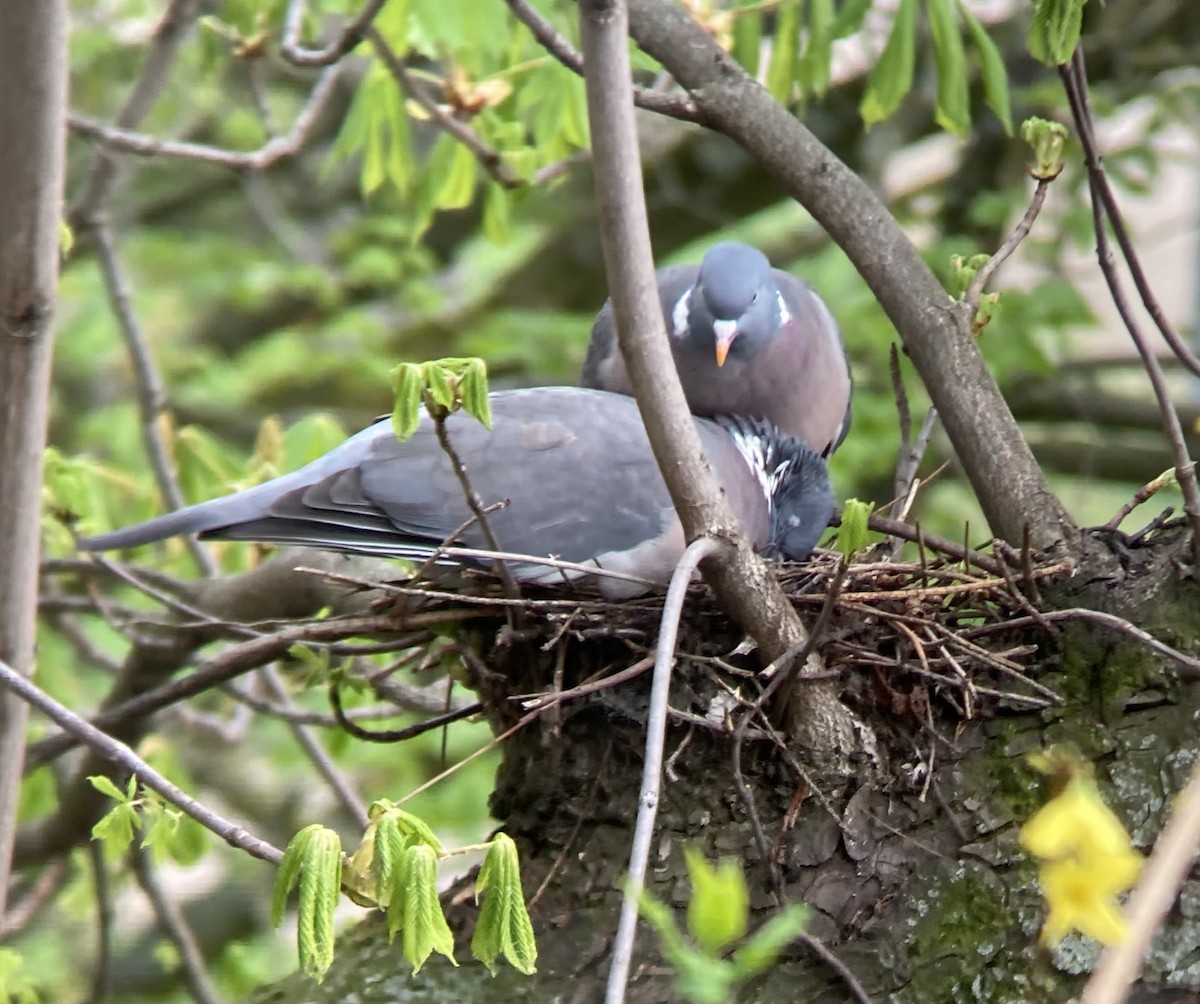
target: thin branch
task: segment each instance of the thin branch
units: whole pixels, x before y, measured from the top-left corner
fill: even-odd
[[[356,792],[350,779],[343,774],[313,732],[312,727],[297,721],[288,721],[288,726],[298,744],[309,761],[330,787],[344,810],[364,831],[370,820],[361,796]],[[295,707],[279,674],[272,665],[268,664],[258,669],[257,674],[276,701],[286,707]]]
[[[107,219],[97,218],[94,229],[98,257],[112,311],[122,333],[135,374],[144,448],[160,492],[169,509],[180,509],[186,504],[174,473],[170,455],[162,436],[159,419],[168,409],[167,395],[140,324],[134,312],[128,281],[120,262],[111,225]],[[186,544],[199,571],[208,577],[215,573],[215,566],[210,555],[193,535],[187,535]]]
[[[343,25],[337,36],[321,49],[305,48],[299,39],[307,7],[305,0],[290,0],[285,13],[282,38],[279,49],[280,54],[287,62],[304,67],[327,66],[336,62],[346,55],[362,41],[366,30],[385,4],[387,0],[368,0],[357,14]]]
[[[0,944],[21,933],[51,901],[57,895],[68,875],[70,863],[65,857],[51,862],[44,868],[33,883],[0,919]]]
[[[323,72],[316,81],[304,105],[286,134],[271,139],[256,150],[243,152],[202,144],[160,139],[118,126],[109,126],[77,113],[69,113],[68,123],[72,132],[98,142],[107,150],[142,156],[165,156],[203,162],[241,171],[264,171],[279,161],[297,155],[305,148],[316,125],[333,95],[343,68],[338,64]]]
[[[136,129],[153,107],[166,84],[172,67],[188,32],[201,12],[202,0],[171,0],[155,32],[154,38],[124,105],[116,116],[116,128],[122,131]],[[115,183],[119,166],[106,148],[97,151],[91,167],[81,187],[81,191],[67,214],[69,222],[77,228],[89,224],[94,214],[103,207]]]
[[[1119,945],[1106,949],[1080,998],[1081,1004],[1122,1004],[1148,952],[1152,936],[1160,929],[1164,918],[1185,882],[1200,849],[1200,760],[1193,765],[1187,786],[1173,802],[1171,816],[1160,835],[1128,904],[1129,928]]]
[[[719,550],[717,542],[709,537],[702,537],[689,544],[674,570],[663,609],[656,651],[647,721],[643,773],[626,886],[613,950],[605,1000],[606,1004],[623,1004],[632,958],[638,915],[638,903],[644,886],[659,797],[671,675],[682,608],[692,576],[702,561]]]
[[[1169,484],[1174,474],[1173,470],[1152,480],[1139,489],[1128,502],[1124,504],[1104,526],[1109,530],[1117,530],[1126,517]]]
[[[361,617],[325,621],[299,626],[272,634],[259,636],[229,647],[218,655],[199,664],[191,674],[143,693],[96,715],[87,723],[89,728],[108,731],[132,719],[144,717],[163,708],[210,689],[281,656],[294,644],[326,639],[340,639],[359,634],[395,630],[394,619],[383,617]],[[69,731],[50,736],[31,745],[26,752],[26,772],[59,756],[83,740],[79,734]]]
[[[135,844],[130,850],[130,858],[137,881],[153,907],[160,928],[178,951],[180,968],[183,980],[196,1004],[220,1004],[222,999],[209,977],[206,961],[190,926],[176,902],[163,886],[153,863],[149,849]]]
[[[446,415],[438,410],[433,416],[433,422],[440,447],[449,459],[466,501],[490,550],[499,553],[500,547],[491,527],[482,501],[471,485],[466,467],[450,439],[445,426]],[[509,599],[520,599],[520,591],[506,563],[499,561],[493,565],[504,586],[505,592]],[[520,616],[513,607],[505,610],[511,622],[514,616]]]
[[[430,118],[433,123],[468,149],[487,173],[501,186],[511,190],[525,187],[525,183],[515,176],[504,162],[501,152],[487,143],[472,129],[436,102],[428,93],[424,84],[408,71],[403,62],[379,32],[373,27],[367,26],[364,36],[369,40],[382,61],[408,98],[415,102]]]
[[[208,809],[149,766],[129,746],[107,735],[52,698],[5,663],[0,662],[0,684],[13,692],[21,699],[54,721],[64,730],[98,754],[138,778],[139,782],[188,815],[232,846],[268,863],[277,864],[282,860],[282,852],[269,843],[250,834],[244,827],[227,820]]]
[[[87,854],[93,877],[93,895],[96,917],[96,951],[90,983],[89,1004],[102,1004],[108,998],[111,980],[113,929],[112,889],[103,844],[94,840],[87,846]]]
[[[975,275],[963,298],[964,302],[974,311],[978,311],[980,299],[986,286],[998,268],[1007,260],[1029,233],[1043,206],[1052,179],[1038,179],[1034,193],[1024,215],[998,249],[978,271]]]
[[[1118,215],[1104,203],[1103,189],[1106,181],[1093,135],[1091,115],[1087,102],[1087,85],[1082,50],[1077,47],[1071,63],[1059,67],[1077,129],[1083,146],[1089,181],[1098,260],[1113,302],[1141,357],[1158,403],[1184,501],[1184,508],[1191,526],[1194,562],[1200,567],[1200,488],[1178,414],[1173,405],[1163,369],[1147,342],[1125,296],[1105,227],[1105,214],[1111,223]]]
[[[565,37],[526,0],[505,0],[512,13],[525,25],[545,50],[565,67],[580,76],[584,75],[583,57]],[[682,121],[696,123],[702,121],[702,117],[692,100],[684,94],[671,94],[638,85],[633,85],[633,100],[638,107]]]
[[[329,689],[329,699],[335,722],[350,735],[365,741],[379,743],[396,743],[405,741],[425,733],[482,712],[483,705],[477,702],[445,712],[402,729],[375,731],[364,729],[353,722],[347,714],[342,705],[339,685],[333,682]]]

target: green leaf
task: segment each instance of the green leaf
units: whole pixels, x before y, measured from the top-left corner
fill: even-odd
[[[138,820],[137,810],[131,802],[122,801],[97,821],[91,831],[92,839],[100,841],[109,855],[115,857],[124,852],[133,842]]]
[[[714,869],[697,848],[687,847],[684,852],[693,891],[688,906],[688,930],[703,951],[715,957],[727,946],[744,936],[747,928],[749,909],[749,891],[737,860],[725,858]]]
[[[960,0],[957,8],[968,28],[980,60],[982,77],[986,102],[1001,122],[1008,136],[1013,132],[1010,101],[1010,86],[1003,57],[999,49],[986,30]]]
[[[860,105],[860,113],[867,128],[892,114],[911,88],[914,68],[917,0],[899,0],[891,33],[878,61],[870,75],[865,93]]]
[[[873,507],[856,499],[848,499],[842,510],[841,524],[838,534],[838,544],[840,552],[846,560],[850,560],[852,556],[866,547],[868,543],[868,520]]]
[[[422,372],[426,388],[431,398],[437,405],[449,411],[453,411],[455,404],[455,393],[449,381],[449,376],[444,365],[444,361],[435,361],[422,364]]]
[[[492,183],[486,187],[482,225],[483,233],[489,241],[498,246],[505,246],[509,241],[512,233],[511,218],[512,200],[510,194],[502,185]]]
[[[1056,66],[1069,61],[1080,37],[1082,22],[1082,12],[1086,0],[1034,0],[1034,13],[1027,37],[1027,45],[1030,52],[1035,58],[1049,66]]]
[[[476,896],[484,894],[484,901],[471,945],[473,956],[494,972],[495,956],[502,954],[513,967],[527,976],[535,972],[536,950],[532,926],[525,906],[521,887],[516,846],[505,834],[499,833],[494,837],[476,882]]]
[[[970,127],[970,113],[968,97],[968,83],[964,47],[961,33],[955,17],[953,0],[926,0],[937,71],[937,103],[934,118],[942,128],[956,136],[963,137]]]
[[[461,380],[459,389],[465,411],[476,419],[487,428],[492,427],[492,417],[488,392],[488,384],[486,363],[481,359],[473,359],[469,362]]]
[[[861,27],[867,13],[873,5],[873,0],[849,0],[838,10],[832,31],[832,35],[834,39],[844,38],[858,31]]]
[[[34,979],[25,972],[25,960],[21,953],[12,948],[0,947],[0,1004],[38,1004],[39,996]]]
[[[402,874],[404,854],[408,844],[398,825],[394,813],[383,813],[375,822],[372,864],[372,872],[375,880],[376,900],[380,907],[387,908],[399,890]]]
[[[120,790],[109,777],[102,775],[90,775],[87,779],[96,790],[120,803],[124,803],[131,800],[136,793],[136,789],[132,792],[127,793]]]
[[[738,979],[743,980],[759,974],[772,966],[782,951],[804,928],[808,919],[808,909],[800,904],[793,904],[786,907],[768,921],[732,954],[731,960]]]
[[[464,208],[470,205],[474,194],[477,163],[475,156],[464,144],[456,143],[450,162],[449,170],[436,196],[436,203],[439,208],[450,210]]]
[[[762,14],[756,10],[751,11],[734,11],[734,20],[732,54],[735,59],[751,77],[757,77],[762,50]]]
[[[833,37],[833,32],[836,21],[833,0],[810,0],[807,38],[800,68],[803,87],[806,94],[824,95],[830,81]]]
[[[790,104],[792,88],[796,75],[800,28],[800,0],[783,0],[776,12],[776,28],[771,45],[771,57],[766,80],[766,88],[777,101],[785,105]]]
[[[403,892],[403,949],[405,957],[413,966],[413,973],[418,972],[430,955],[436,951],[457,965],[453,955],[453,938],[440,906],[437,888],[436,872],[437,856],[429,846],[417,843],[406,851],[405,882]]]
[[[299,876],[307,844],[313,831],[320,828],[320,824],[311,824],[298,832],[289,843],[278,866],[273,886],[270,919],[271,927],[277,927],[282,921],[289,893],[295,886]]]
[[[298,928],[297,934],[300,965],[302,971],[318,980],[322,979],[333,960],[334,938],[333,917],[340,890],[342,859],[340,839],[335,831],[318,825],[307,827],[311,834],[305,844],[299,879]]]
[[[424,379],[421,365],[412,363],[401,363],[392,370],[392,379],[395,395],[392,416],[392,426],[395,436],[402,442],[410,438],[419,426]]]

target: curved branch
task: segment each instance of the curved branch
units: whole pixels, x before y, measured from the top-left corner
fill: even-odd
[[[1031,543],[1042,550],[1077,534],[1077,528],[1049,488],[971,334],[971,310],[951,300],[898,224],[871,189],[735,63],[682,7],[662,0],[630,0],[631,32],[641,48],[656,59],[689,91],[707,121],[757,157],[843,248],[892,320],[923,380],[995,535],[1020,542],[1027,524]]]
[[[707,534],[727,543],[705,562],[705,575],[726,611],[755,638],[764,660],[772,660],[805,640],[805,630],[774,576],[747,544],[705,458],[674,367],[654,275],[632,97],[625,3],[614,0],[582,0],[579,6],[596,187],[604,255],[621,350],[654,453],[689,542]],[[835,690],[826,686],[808,690],[802,717],[792,724],[809,747],[851,749],[856,745],[847,710],[838,702]]]

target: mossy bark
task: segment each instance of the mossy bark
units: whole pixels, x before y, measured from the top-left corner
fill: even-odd
[[[1074,934],[1050,955],[1035,948],[1042,909],[1032,865],[1017,847],[1017,829],[1045,797],[1023,754],[1050,743],[1072,741],[1096,766],[1103,792],[1145,850],[1162,825],[1167,805],[1200,751],[1200,688],[1137,642],[1081,622],[1053,638],[1036,628],[1026,639],[1041,646],[1038,679],[1065,695],[1063,707],[1033,712],[996,709],[988,718],[956,722],[944,713],[933,721],[938,740],[917,721],[898,721],[877,709],[857,708],[880,739],[880,759],[863,758],[851,772],[830,773],[797,750],[810,779],[804,783],[770,742],[747,742],[742,765],[789,898],[811,905],[810,932],[829,944],[875,1000],[907,1004],[1068,1000],[1096,959],[1099,947]],[[521,848],[526,896],[548,883],[531,908],[540,950],[537,975],[528,979],[502,967],[494,978],[470,959],[467,944],[476,909],[469,896],[448,896],[448,913],[459,940],[460,969],[436,958],[414,977],[378,921],[366,922],[341,940],[333,968],[320,986],[296,976],[259,993],[256,1002],[601,1002],[640,779],[643,711],[648,678],[565,708],[562,722],[542,720],[507,741],[492,810]],[[723,734],[675,724],[667,734],[671,776],[665,781],[648,881],[657,896],[682,910],[690,894],[682,848],[693,843],[711,857],[734,856],[744,860],[758,919],[769,917],[774,903],[745,806],[736,791],[730,763],[731,739]],[[1180,649],[1196,651],[1200,637],[1200,590],[1182,562],[1186,543],[1176,536],[1131,553],[1089,536],[1075,575],[1042,592],[1046,609],[1085,605],[1127,615]],[[1200,990],[1200,882],[1193,878],[1153,945],[1139,992],[1143,1001],[1191,999]],[[736,999],[747,1004],[844,1002],[851,998],[846,986],[828,967],[797,945],[767,974],[741,989]],[[680,1000],[651,933],[642,930],[627,1000],[633,1004]],[[546,684],[553,667],[546,657],[511,646],[494,654],[498,675],[485,690],[528,692]],[[679,709],[702,710],[715,688],[707,672],[683,671],[672,704]],[[735,642],[722,622],[691,623],[710,651],[728,651]],[[593,643],[575,650],[580,673],[615,657],[619,649]],[[811,784],[796,813],[797,794]]]

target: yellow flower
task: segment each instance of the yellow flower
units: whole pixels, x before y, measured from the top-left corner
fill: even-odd
[[[1134,885],[1143,862],[1116,815],[1105,805],[1091,779],[1078,772],[1063,789],[1020,829],[1020,845],[1040,860],[1039,879],[1050,912],[1039,936],[1042,945],[1053,946],[1073,929],[1108,945],[1120,942],[1126,926],[1115,897]]]
[[[1048,914],[1039,936],[1040,944],[1049,947],[1055,945],[1074,929],[1106,945],[1115,945],[1123,939],[1126,928],[1125,920],[1116,903],[1115,894],[1127,888],[1137,876],[1141,865],[1140,855],[1132,851],[1121,858],[1098,866],[1096,861],[1084,862],[1068,859],[1045,864],[1039,870],[1039,880],[1049,908]]]
[[[1093,783],[1082,777],[1077,777],[1068,783],[1061,793],[1052,799],[1021,828],[1019,842],[1032,855],[1044,860],[1054,860],[1069,854],[1119,855],[1131,849],[1131,841],[1120,821],[1102,800]]]

